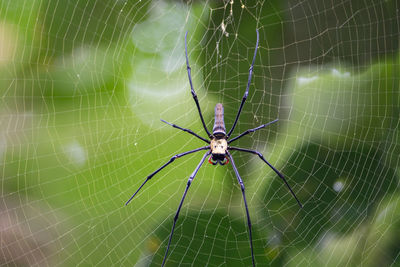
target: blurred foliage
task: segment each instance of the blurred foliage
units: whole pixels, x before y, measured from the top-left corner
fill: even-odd
[[[225,211],[221,212],[218,211],[211,213],[204,212],[200,213],[190,213],[186,216],[181,216],[180,221],[185,222],[177,230],[175,234],[182,237],[170,247],[170,253],[166,266],[179,266],[186,265],[205,266],[211,262],[213,265],[244,266],[249,266],[247,260],[251,261],[251,253],[249,249],[249,241],[247,231],[247,225],[242,223],[242,219],[237,219],[227,216]],[[255,226],[253,229],[254,246],[255,246],[256,261],[263,262],[269,262],[263,250],[263,244]],[[169,221],[166,226],[159,229],[149,240],[153,238],[156,240],[168,240],[173,221]],[[164,256],[166,247],[165,244],[159,244],[161,249],[158,249],[152,260],[151,266],[160,266]],[[174,251],[180,251],[175,254]]]
[[[102,1],[91,0],[87,1],[64,1],[44,0],[41,4],[46,7],[41,13],[43,19],[42,23],[45,30],[43,32],[47,44],[44,49],[40,51],[45,59],[61,56],[69,53],[77,47],[88,45],[96,47],[103,45],[107,47],[111,46],[118,46],[120,42],[124,42],[130,38],[131,30],[134,25],[145,19],[151,1],[114,1],[110,0]]]
[[[307,199],[307,203],[302,211],[292,220],[297,209],[286,189],[281,186],[281,181],[275,180],[265,194],[265,203],[274,211],[269,211],[268,215],[280,231],[285,233],[283,243],[290,243],[297,239],[298,245],[308,246],[319,241],[327,232],[342,235],[348,234],[355,230],[361,224],[372,216],[375,202],[380,202],[382,197],[394,191],[398,185],[392,182],[398,179],[393,170],[382,164],[382,153],[365,145],[353,151],[328,149],[320,144],[308,144],[297,151],[289,158],[283,172],[293,180],[301,184],[301,189],[297,187],[298,195],[303,199]],[[288,205],[284,211],[280,209]],[[305,159],[303,155],[308,155]]]
[[[184,34],[188,29],[188,50],[193,80],[208,126],[212,123],[215,102],[224,102],[227,128],[231,125],[247,83],[248,70],[256,43],[256,29],[260,29],[260,41],[250,93],[237,129],[237,133],[279,117],[280,122],[239,142],[240,146],[258,149],[286,176],[305,208],[300,210],[282,182],[270,169],[251,155],[238,156],[238,165],[245,181],[253,223],[253,238],[257,264],[276,266],[358,266],[397,265],[400,248],[399,217],[400,107],[399,6],[396,1],[341,1],[333,5],[331,1],[208,1],[78,1],[36,0],[36,1],[0,1],[0,82],[1,102],[0,157],[2,166],[0,223],[2,243],[0,264],[14,265],[84,265],[159,266],[164,254],[173,218],[189,174],[199,162],[195,156],[188,156],[153,179],[132,204],[123,208],[123,203],[153,169],[162,164],[173,154],[203,145],[200,141],[159,122],[160,117],[203,134],[188,86],[184,54]],[[184,205],[172,243],[167,265],[249,266],[251,260],[245,213],[239,189],[231,168],[215,167],[206,164],[199,173]]]

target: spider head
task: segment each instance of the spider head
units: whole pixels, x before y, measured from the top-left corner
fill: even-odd
[[[221,165],[225,165],[229,163],[229,160],[225,154],[212,154],[209,159],[209,163],[213,165],[217,165],[218,162]]]

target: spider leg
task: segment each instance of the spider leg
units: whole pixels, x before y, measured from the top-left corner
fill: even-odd
[[[228,139],[229,137],[233,131],[234,130],[239,118],[241,111],[248,96],[249,88],[251,81],[252,76],[253,68],[255,61],[257,50],[259,42],[259,33],[258,29],[256,29],[257,35],[257,40],[254,54],[251,66],[249,69],[248,83],[247,84],[246,90],[243,96],[242,101],[239,108],[238,112],[233,125],[230,131],[228,132],[227,137]]]
[[[208,137],[211,137],[211,135],[205,124],[202,114],[198,99],[193,87],[191,76],[191,69],[189,65],[188,55],[187,48],[187,36],[188,32],[186,32],[185,37],[185,49],[186,61],[188,77],[191,89],[191,91],[192,95],[197,107],[200,117],[202,123],[205,131],[206,131]]]
[[[174,155],[170,160],[155,171],[149,175],[148,175],[146,179],[142,184],[136,191],[129,199],[125,204],[126,205],[130,204],[129,203],[140,190],[147,182],[149,180],[155,175],[168,165],[174,161],[176,159],[189,154],[203,150],[206,150],[210,148],[210,146],[205,146],[207,147],[203,147],[192,150],[178,154]]]
[[[228,141],[228,145],[229,144],[238,139],[250,133],[254,132],[267,126],[278,121],[278,119],[275,119],[275,120],[252,129],[247,130],[236,137],[231,139],[231,140]]]
[[[204,162],[206,158],[211,152],[212,151],[207,151],[204,155],[200,162],[197,166],[196,168],[191,175],[188,180],[187,185],[178,208],[176,214],[174,218],[173,224],[168,243],[167,249],[164,256],[162,264],[162,266],[164,266],[167,256],[170,246],[175,227],[177,219],[178,219],[179,215],[181,209],[185,198],[189,188],[199,169],[202,165]]]
[[[189,133],[206,142],[206,143],[210,143],[210,141],[198,135],[191,130],[189,129],[183,128],[179,126],[168,122],[162,119],[161,120],[161,121],[173,127]]]
[[[261,153],[255,150],[251,150],[242,148],[234,147],[228,147],[229,150],[233,150],[245,152],[249,153],[256,154],[280,177],[284,182],[297,202],[301,209],[303,206],[297,197],[292,189],[289,184],[284,177],[282,173],[281,173],[272,165],[265,159]]]
[[[241,188],[243,198],[246,210],[247,220],[247,221],[249,232],[250,245],[251,249],[252,261],[253,266],[255,266],[255,262],[253,248],[252,236],[251,223],[248,207],[246,199],[245,191],[245,187],[241,178],[239,174],[236,166],[234,162],[233,158],[229,152],[228,151],[226,152],[230,160],[236,176]]]

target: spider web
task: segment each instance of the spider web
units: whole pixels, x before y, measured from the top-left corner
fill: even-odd
[[[245,185],[252,223],[255,259],[258,266],[355,266],[398,265],[400,254],[400,215],[399,180],[400,130],[399,5],[397,1],[242,1],[85,1],[1,1],[0,40],[1,100],[0,157],[2,166],[0,216],[0,265],[38,266],[160,266],[165,252],[174,216],[189,177],[201,158],[201,152],[178,159],[148,182],[127,207],[123,205],[150,173],[163,164],[172,156],[204,145],[201,141],[158,121],[162,119],[205,135],[189,88],[184,57],[184,35],[188,30],[188,50],[193,82],[208,128],[212,130],[214,106],[219,102],[224,104],[226,127],[231,127],[244,92],[256,41],[256,28],[261,33],[249,95],[233,137],[246,130],[279,118],[278,122],[236,141],[235,146],[258,150],[285,176],[305,208],[300,209],[282,181],[255,155],[232,152]],[[166,266],[251,266],[250,244],[242,196],[231,166],[215,166],[205,163],[195,178],[186,198],[174,233]]]

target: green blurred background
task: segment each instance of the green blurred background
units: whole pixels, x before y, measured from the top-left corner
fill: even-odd
[[[217,102],[224,103],[227,129],[231,126],[245,88],[256,40],[256,29],[260,30],[260,40],[249,97],[234,134],[279,118],[279,122],[240,140],[236,145],[261,151],[270,162],[283,172],[304,206],[301,211],[282,181],[254,155],[233,153],[246,187],[253,227],[256,266],[400,266],[400,197],[399,193],[400,157],[400,58],[399,54],[400,6],[398,1],[315,0],[295,1],[212,1],[18,0],[0,2],[0,158],[1,170],[0,234],[1,238],[0,265],[9,266],[160,266],[165,251],[174,216],[189,176],[201,158],[200,153],[179,159],[152,179],[127,207],[123,205],[149,174],[175,154],[202,146],[202,141],[159,122],[163,119],[204,134],[190,91],[185,65],[184,34],[188,31],[188,48],[193,80],[208,127],[212,128],[214,107]],[[171,246],[166,266],[251,266],[251,259],[245,213],[241,193],[230,165],[222,167],[205,164],[197,175],[184,204]]]

